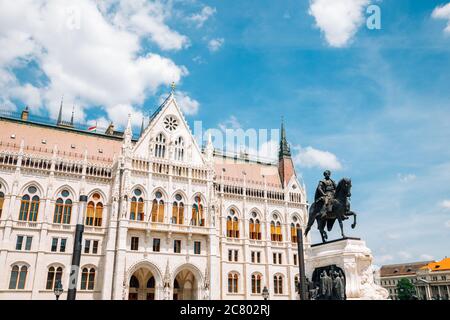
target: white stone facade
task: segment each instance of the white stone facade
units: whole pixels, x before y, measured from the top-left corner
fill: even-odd
[[[305,226],[307,217],[306,192],[294,174],[285,184],[273,182],[279,180],[277,166],[238,159],[231,160],[214,155],[211,142],[202,153],[195,141],[174,98],[171,94],[138,139],[132,141],[131,124],[120,138],[49,126],[45,127],[22,120],[0,119],[0,191],[3,196],[0,220],[0,299],[54,299],[53,286],[59,269],[64,290],[61,300],[66,298],[80,194],[88,196],[88,202],[102,203],[101,220],[87,224],[88,212],[83,212],[84,229],[83,244],[76,299],[260,299],[263,286],[269,287],[270,299],[297,299],[295,279],[299,271],[294,259],[298,247],[292,240],[291,223]],[[57,199],[72,200],[70,220],[63,222],[55,222]],[[143,202],[143,217],[131,219],[132,199],[138,189]],[[158,192],[164,204],[164,218],[160,221],[152,221],[152,209]],[[232,213],[237,219],[238,235],[231,238],[227,232],[227,219]],[[280,221],[282,241],[271,241],[271,221]],[[250,219],[259,220],[261,233],[260,240],[251,240]],[[183,203],[183,220],[173,224],[173,206],[176,201]],[[231,177],[222,165],[243,171],[240,177]],[[198,206],[198,198],[203,209],[202,217],[195,220],[193,206]],[[283,278],[279,288],[274,289],[274,277],[279,275]],[[39,206],[33,218],[33,199],[39,196]],[[160,239],[159,251],[154,251],[154,239]],[[180,240],[180,252],[175,252],[175,240]],[[28,193],[30,198],[29,207],[22,203]],[[59,239],[55,252],[52,247],[54,237]],[[61,252],[61,239],[65,239],[65,251]],[[75,155],[79,148],[84,157]],[[49,275],[50,270],[55,270],[55,276]],[[26,217],[21,216],[22,211],[27,212]],[[160,142],[161,132],[165,141]],[[86,252],[86,240],[90,241]],[[177,125],[170,126],[174,119]]]

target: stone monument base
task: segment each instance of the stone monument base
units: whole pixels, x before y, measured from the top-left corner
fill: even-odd
[[[305,266],[306,275],[310,280],[325,268],[331,266],[342,270],[345,276],[345,292],[347,300],[384,300],[388,299],[389,294],[387,290],[376,284],[375,285],[372,265],[373,257],[370,249],[366,246],[365,242],[357,238],[345,238],[321,244],[312,245],[310,248],[306,249]]]

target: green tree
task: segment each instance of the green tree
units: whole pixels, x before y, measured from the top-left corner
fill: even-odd
[[[411,281],[407,278],[403,278],[398,281],[397,285],[398,299],[401,300],[412,300],[415,298],[416,294],[415,288]]]

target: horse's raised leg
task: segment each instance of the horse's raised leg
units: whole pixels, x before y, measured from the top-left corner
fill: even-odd
[[[357,216],[355,212],[351,211],[349,212],[353,215],[354,219],[353,224],[352,223],[351,227],[353,230],[356,226],[356,216]]]
[[[317,220],[317,225],[321,235],[322,241],[324,243],[326,242],[328,237],[326,232],[325,229],[326,221],[321,219],[319,217],[315,220]]]
[[[343,225],[342,218],[340,214],[337,214],[337,217],[341,231],[341,234],[344,239],[345,237]]]

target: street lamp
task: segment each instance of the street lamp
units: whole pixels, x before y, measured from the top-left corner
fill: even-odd
[[[59,300],[60,295],[63,293],[63,288],[62,284],[60,280],[57,280],[56,285],[55,283],[54,293],[56,297],[56,300]]]
[[[269,292],[267,287],[265,285],[262,291],[262,295],[264,299],[264,300],[268,300],[269,296]]]

